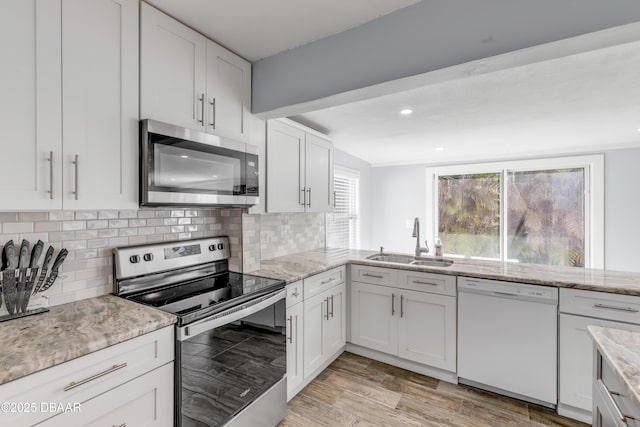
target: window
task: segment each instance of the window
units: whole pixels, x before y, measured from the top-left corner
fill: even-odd
[[[603,268],[603,156],[582,156],[578,157],[439,167],[428,169],[428,176],[431,183],[428,187],[428,200],[432,201],[430,228],[431,235],[441,238],[445,255],[482,259],[486,259],[550,265]]]
[[[360,248],[360,208],[359,193],[360,177],[358,171],[338,166],[334,166],[334,185],[335,199],[334,212],[327,215],[327,246],[337,248]]]

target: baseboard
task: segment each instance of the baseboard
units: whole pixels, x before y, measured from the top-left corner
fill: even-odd
[[[559,403],[557,407],[557,413],[562,416],[577,420],[591,425],[593,416],[591,411],[589,411],[571,406],[565,404]]]
[[[346,351],[397,367],[428,376],[450,383],[457,384],[458,382],[458,378],[456,373],[424,365],[381,352],[356,345],[348,342],[346,346]]]

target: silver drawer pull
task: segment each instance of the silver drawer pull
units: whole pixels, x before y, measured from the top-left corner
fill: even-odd
[[[333,278],[330,278],[324,281],[321,281],[321,285],[324,285],[333,281],[337,279],[335,277],[331,277]]]
[[[367,273],[363,273],[363,276],[376,278],[381,279],[385,278],[384,277],[379,275],[374,275]]]
[[[66,392],[80,386],[97,379],[107,375],[124,368],[127,367],[127,362],[119,365],[114,365],[106,370],[85,379],[81,380],[77,382],[72,382],[62,390]]]
[[[293,298],[294,297],[298,297],[300,294],[298,293],[298,289],[296,286],[294,293],[292,293]]]
[[[636,313],[640,312],[640,310],[632,308],[633,307],[621,307],[603,304],[597,303],[595,305],[594,303],[594,308],[598,308],[605,309],[621,311],[633,313]]]
[[[290,317],[287,319],[289,322],[289,337],[286,339],[290,342],[288,343],[293,343],[292,337],[293,339],[292,332],[293,334],[292,327],[292,316],[288,316]]]
[[[437,286],[439,285],[435,283],[425,282],[417,280],[413,280],[412,283],[419,284],[428,285]]]
[[[114,425],[112,426],[114,427],[126,427],[126,423],[124,423],[118,426]]]
[[[622,413],[607,387],[601,379],[597,380],[598,385],[602,388],[604,392],[610,401],[610,405],[614,410],[615,411],[617,416],[622,422],[626,422],[626,416]]]

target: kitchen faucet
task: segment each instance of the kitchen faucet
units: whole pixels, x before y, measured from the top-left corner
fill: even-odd
[[[419,226],[419,219],[417,216],[414,220],[414,224],[412,236],[416,238],[416,241],[415,256],[418,257],[423,253],[428,253],[429,249],[427,240],[425,240],[425,247],[420,247]]]

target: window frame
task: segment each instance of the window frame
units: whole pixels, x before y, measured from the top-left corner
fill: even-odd
[[[338,165],[334,165],[333,178],[333,186],[332,191],[335,191],[336,175],[341,175],[351,179],[357,180],[357,184],[355,194],[355,198],[356,214],[351,216],[350,219],[355,219],[355,247],[348,249],[360,249],[361,245],[361,212],[360,193],[361,177],[360,170]],[[334,216],[332,219],[335,219],[335,209],[331,212],[327,213],[327,218],[326,237],[327,245],[329,245],[329,233],[330,229],[328,225],[330,215]],[[351,242],[351,236],[349,236],[349,242]],[[334,198],[337,196],[334,193]]]
[[[500,236],[500,246],[501,262],[506,262],[507,235],[507,206],[508,190],[505,185],[508,171],[528,171],[579,168],[584,168],[585,172],[585,268],[604,268],[604,154],[531,159],[521,160],[509,160],[497,162],[460,164],[426,167],[426,174],[426,229],[427,235],[437,239],[438,231],[438,180],[439,176],[491,173],[501,173]]]

